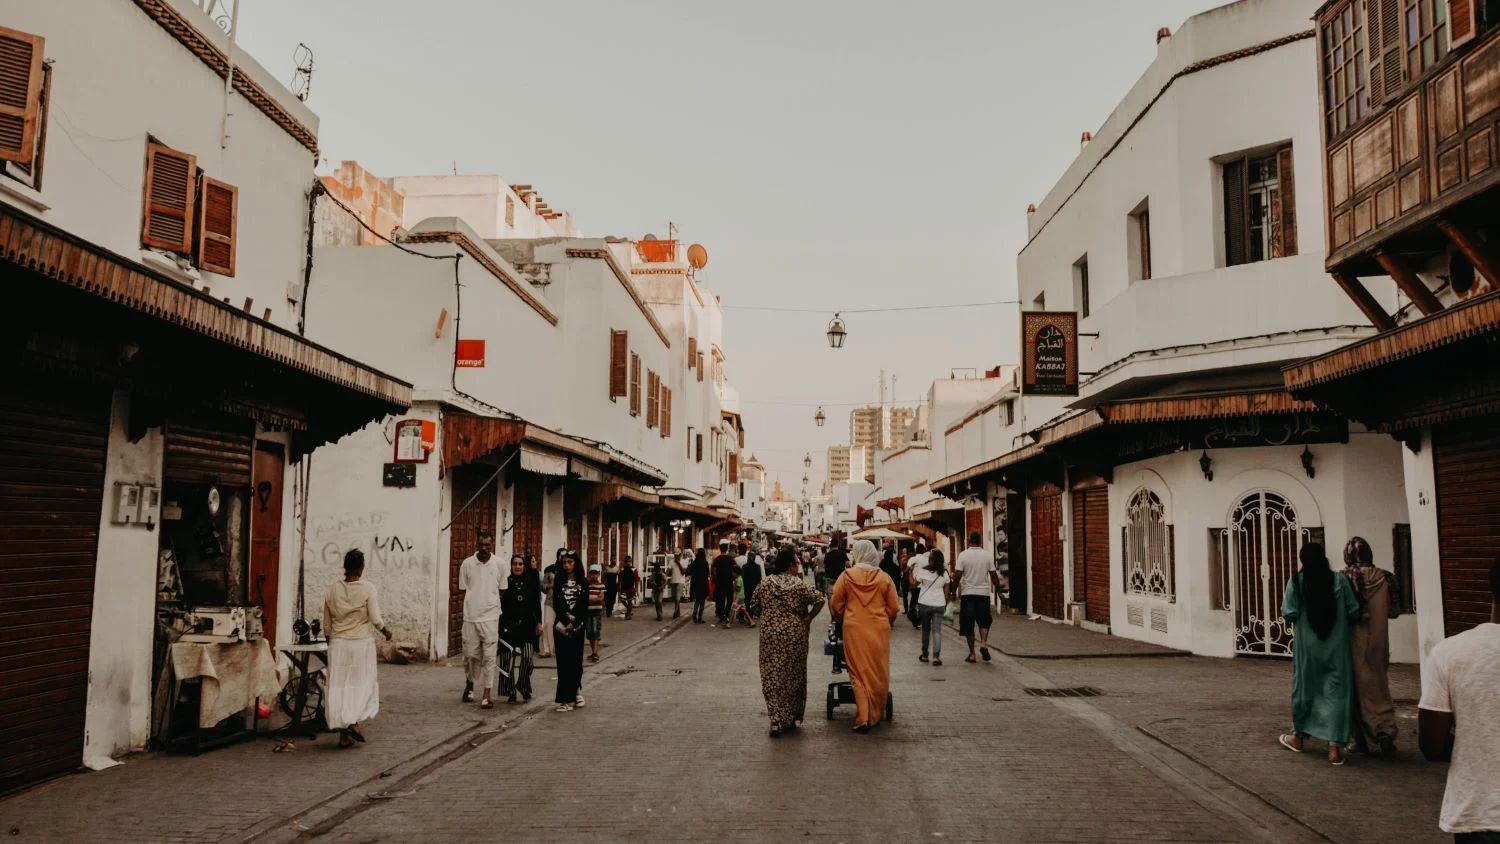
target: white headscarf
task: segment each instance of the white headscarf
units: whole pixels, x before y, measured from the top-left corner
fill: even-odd
[[[851,549],[851,556],[855,565],[861,568],[872,571],[878,570],[879,553],[872,541],[860,539],[854,542]]]

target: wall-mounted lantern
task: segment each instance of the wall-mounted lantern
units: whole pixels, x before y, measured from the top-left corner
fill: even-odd
[[[1205,450],[1200,457],[1199,462],[1200,468],[1206,480],[1212,483],[1213,477],[1213,473],[1212,468],[1213,462],[1212,458],[1208,456]]]

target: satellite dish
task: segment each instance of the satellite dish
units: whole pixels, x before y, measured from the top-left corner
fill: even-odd
[[[699,244],[695,243],[688,248],[687,253],[688,263],[695,269],[703,269],[706,265],[708,261],[708,254],[706,248]]]
[[[654,234],[648,233],[643,236],[642,241],[656,241],[658,238]]]

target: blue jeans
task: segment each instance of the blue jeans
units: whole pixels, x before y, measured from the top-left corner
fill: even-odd
[[[945,608],[918,604],[917,610],[922,632],[922,655],[929,655],[929,636],[931,647],[930,653],[933,657],[940,659],[941,649],[941,630]]]
[[[587,640],[592,642],[601,640],[602,632],[603,611],[590,609],[587,614],[585,630]]]

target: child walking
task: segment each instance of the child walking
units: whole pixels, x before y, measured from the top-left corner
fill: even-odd
[[[606,588],[603,580],[601,567],[596,564],[590,566],[588,573],[588,598],[586,628],[586,638],[590,649],[589,660],[595,663],[599,662],[603,620],[605,609],[605,594]]]
[[[640,576],[630,555],[625,555],[618,579],[618,590],[624,605],[624,618],[628,620],[632,618],[640,581]]]

